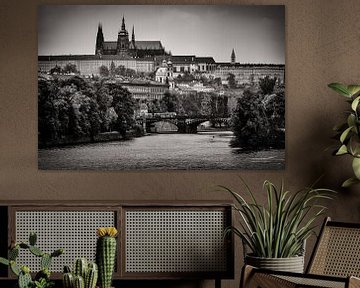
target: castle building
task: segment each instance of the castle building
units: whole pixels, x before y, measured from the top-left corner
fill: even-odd
[[[237,84],[242,85],[251,84],[255,84],[259,83],[260,79],[268,76],[272,78],[276,77],[279,84],[284,84],[285,80],[285,64],[245,64],[236,62],[236,58],[234,49],[233,48],[230,58],[230,62],[217,62],[216,67],[211,74],[213,78],[220,78],[223,84],[227,84],[229,75],[232,74],[235,76],[235,80]]]
[[[95,51],[95,55],[118,55],[123,57],[138,58],[144,58],[157,56],[166,55],[165,50],[160,41],[139,41],[135,40],[135,36],[134,25],[132,28],[132,32],[131,39],[129,39],[129,34],[126,29],[125,20],[123,16],[120,32],[118,32],[117,41],[105,41],[103,34],[102,25],[99,23],[96,39]]]

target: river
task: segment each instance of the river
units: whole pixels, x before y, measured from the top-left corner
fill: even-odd
[[[229,146],[229,142],[233,136],[231,131],[224,131],[220,132],[203,132],[195,134],[154,134],[126,141],[105,142],[55,148],[39,149],[38,154],[39,169],[59,170],[64,169],[113,170],[159,170],[163,169],[172,170],[176,169],[181,170],[203,170],[214,169],[218,170],[231,169],[268,169],[273,170],[284,169],[285,163],[285,150],[265,150],[253,152],[242,152]]]

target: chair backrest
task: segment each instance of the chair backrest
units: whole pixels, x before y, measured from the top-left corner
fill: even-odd
[[[322,227],[321,232],[310,260],[307,273],[322,275],[337,276],[353,276],[360,277],[360,223],[349,223],[335,222],[328,218],[327,217]]]

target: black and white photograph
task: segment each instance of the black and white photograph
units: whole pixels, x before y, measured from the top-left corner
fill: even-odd
[[[38,169],[45,170],[278,170],[285,168],[285,7],[280,5],[42,5],[38,7]]]

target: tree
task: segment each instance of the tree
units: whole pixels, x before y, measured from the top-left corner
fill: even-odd
[[[235,147],[240,147],[243,149],[257,150],[267,146],[267,137],[269,134],[269,124],[264,110],[261,101],[261,95],[253,93],[248,90],[245,90],[242,97],[238,99],[238,104],[232,118],[234,135],[235,137],[231,144]]]
[[[274,89],[277,80],[276,76],[275,78],[271,78],[268,76],[264,77],[266,78],[261,78],[259,81],[259,85],[261,90],[264,95],[273,93]]]
[[[128,130],[133,127],[135,123],[134,116],[135,105],[136,105],[135,101],[132,97],[131,93],[126,89],[122,88],[120,84],[116,83],[110,83],[106,85],[108,85],[109,93],[113,99],[112,105],[117,115],[116,123],[115,121],[114,125],[114,129],[118,131],[124,138]]]
[[[109,69],[104,65],[103,65],[99,67],[99,73],[101,77],[108,77],[109,75]]]
[[[116,71],[115,63],[112,61],[110,65],[110,76],[115,76],[115,69]]]
[[[249,90],[245,90],[242,97],[238,99],[237,106],[232,119],[234,135],[235,137],[231,144],[234,147],[240,147],[243,149],[247,149],[254,150],[273,147],[284,148],[284,121],[285,104],[283,91],[278,91],[278,94],[265,96],[260,93],[254,93]]]
[[[218,77],[214,79],[213,82],[215,85],[220,86],[222,85],[222,82],[220,77]]]
[[[54,66],[56,67],[54,67],[50,70],[50,74],[60,74],[62,71],[61,67],[57,65]]]
[[[79,73],[79,72],[76,67],[76,65],[71,63],[69,63],[65,65],[63,69],[62,68],[63,73],[67,74],[74,73],[76,74]]]
[[[236,88],[236,86],[235,75],[231,73],[230,72],[228,77],[227,77],[229,88]]]
[[[168,92],[166,92],[163,97],[160,101],[160,105],[162,112],[176,112],[177,107],[178,103],[178,100],[176,96],[177,95],[171,94]]]

